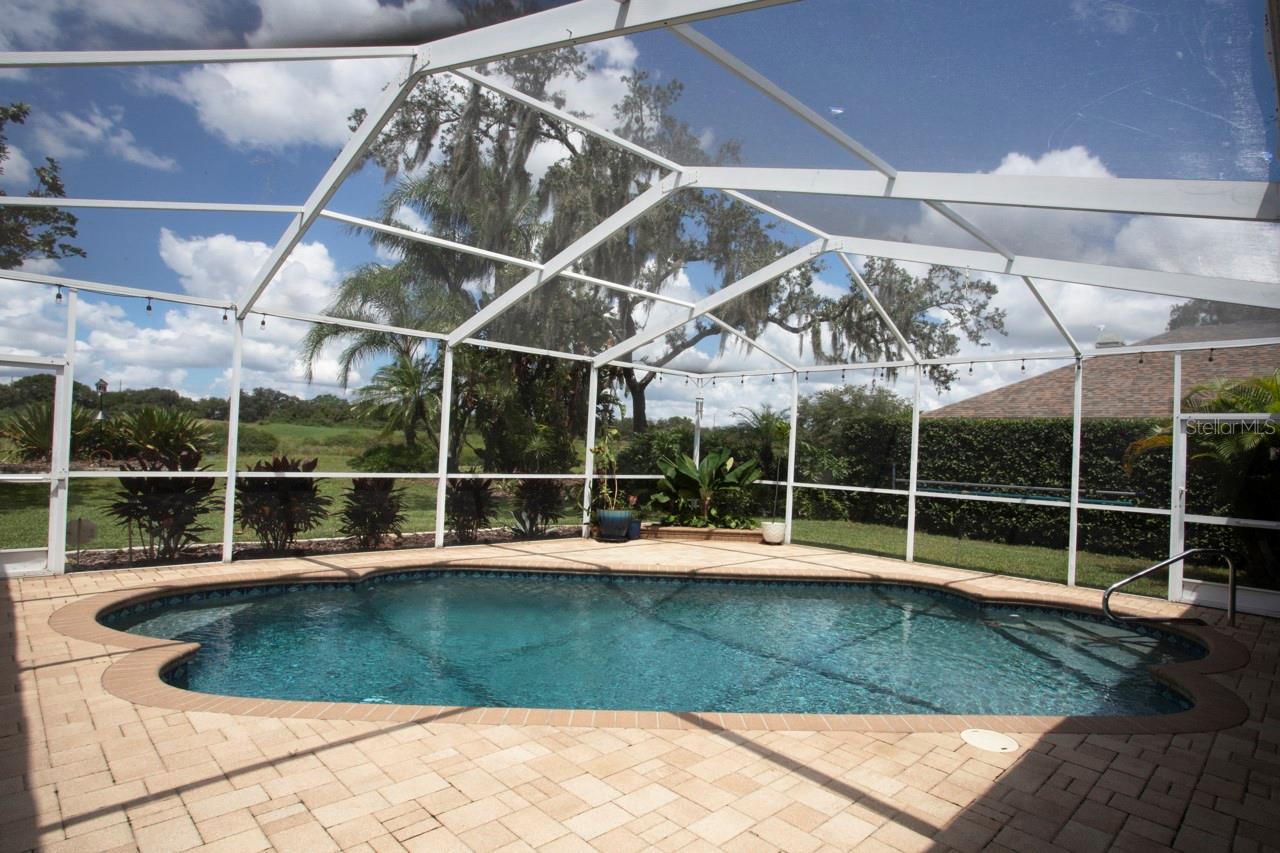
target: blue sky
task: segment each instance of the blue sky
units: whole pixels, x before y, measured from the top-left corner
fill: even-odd
[[[1276,181],[1276,98],[1263,46],[1262,0],[966,2],[809,0],[700,24],[699,28],[902,169]],[[136,69],[58,69],[5,73],[5,98],[32,104],[32,120],[8,132],[13,151],[2,176],[7,193],[24,191],[25,165],[50,152],[59,158],[69,193],[74,196],[301,203],[343,142],[347,112],[370,101],[397,70],[394,61]],[[15,49],[194,46],[192,33],[207,33],[209,44],[271,44],[359,31],[388,32],[457,25],[449,0],[364,0],[199,2],[171,0],[162,16],[143,0],[98,4],[68,0],[0,0],[0,46]],[[656,31],[592,48],[598,71],[565,91],[570,105],[607,124],[624,75],[638,68],[687,85],[678,111],[710,144],[739,139],[745,165],[859,167],[863,164],[668,34]],[[71,277],[220,296],[243,293],[259,260],[286,224],[283,216],[84,211],[78,241],[90,257],[31,266]],[[980,209],[968,212],[1020,252],[1275,281],[1280,245],[1275,228],[1152,218]],[[88,297],[78,348],[82,381],[104,374],[127,385],[166,384],[191,394],[218,393],[225,380],[220,353],[229,337],[216,312]],[[831,231],[968,247],[969,238],[915,204],[778,195],[768,200]],[[377,257],[364,239],[326,223],[311,233],[267,301],[299,310],[319,310],[343,273]],[[1089,287],[1055,291],[1056,306],[1085,341],[1101,317],[1131,340],[1156,333],[1167,316],[1169,301]],[[272,319],[263,331],[250,324],[246,380],[306,394],[333,390],[331,363],[309,387],[291,357],[302,327]],[[4,284],[0,350],[54,352],[62,342],[51,293]],[[1014,333],[992,348],[1056,348],[1053,332],[1017,282],[999,282]],[[380,171],[370,167],[348,181],[331,207],[371,216],[384,189]],[[691,366],[763,367],[760,356],[708,349],[689,356]],[[709,285],[704,274],[694,271],[669,285],[672,293],[695,296]],[[797,341],[771,332],[769,345],[796,354]],[[987,383],[1018,379],[992,368]],[[831,269],[827,285],[840,289],[846,282]]]

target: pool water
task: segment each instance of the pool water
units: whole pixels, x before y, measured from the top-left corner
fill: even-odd
[[[923,713],[1072,715],[1169,713],[1187,708],[1189,703],[1153,679],[1147,667],[1201,657],[1204,650],[1162,632],[1145,632],[1055,610],[979,605],[957,596],[899,586],[620,578],[510,573],[428,572],[341,587],[297,586],[272,594],[218,593],[210,600],[169,603],[107,618],[106,623],[139,634],[202,643],[200,652],[166,677],[189,690],[238,696],[304,700],[474,706],[796,713],[915,714]]]

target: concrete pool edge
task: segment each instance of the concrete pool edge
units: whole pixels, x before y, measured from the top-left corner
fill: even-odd
[[[970,727],[1010,732],[1057,732],[1087,734],[1167,734],[1212,731],[1239,725],[1248,715],[1243,699],[1208,676],[1245,666],[1250,656],[1242,644],[1209,627],[1182,625],[1160,627],[1186,636],[1208,649],[1205,658],[1155,669],[1155,676],[1191,700],[1192,709],[1168,715],[1051,717],[1047,716],[756,714],[689,713],[456,707],[281,701],[188,692],[163,682],[162,673],[196,651],[197,645],[127,634],[98,623],[98,615],[142,601],[205,589],[303,583],[357,582],[382,574],[419,570],[485,570],[769,580],[899,584],[941,590],[982,602],[1059,608],[1099,615],[1100,592],[1041,582],[876,558],[874,568],[851,569],[824,565],[817,558],[834,553],[809,548],[775,559],[746,560],[730,566],[683,568],[628,562],[625,546],[601,563],[599,550],[592,549],[590,562],[573,557],[573,553],[532,555],[501,548],[481,552],[435,551],[374,552],[327,561],[267,560],[243,564],[249,573],[138,584],[121,590],[83,596],[52,613],[48,625],[63,635],[124,651],[101,676],[104,689],[121,699],[150,707],[251,716],[375,722],[422,722],[611,727],[653,729],[774,730],[896,732],[957,732]],[[1121,610],[1146,615],[1185,615],[1190,609],[1154,599],[1125,598]]]

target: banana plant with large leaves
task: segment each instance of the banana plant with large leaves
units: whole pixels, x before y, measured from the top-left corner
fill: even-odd
[[[724,511],[723,505],[749,487],[761,477],[761,468],[756,459],[738,463],[726,448],[708,452],[698,463],[686,454],[674,459],[664,457],[657,463],[662,475],[652,502],[668,510],[668,521],[693,526],[712,526],[739,527],[750,521]]]

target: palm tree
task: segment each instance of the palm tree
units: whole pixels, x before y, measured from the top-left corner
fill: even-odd
[[[336,318],[388,325],[433,332],[446,323],[451,311],[451,305],[436,288],[425,286],[407,265],[368,264],[359,268],[341,282],[336,296],[322,313]],[[346,345],[339,355],[339,380],[345,389],[353,371],[362,363],[381,357],[416,359],[422,346],[434,344],[425,338],[333,325],[317,324],[311,328],[303,341],[300,356],[305,368],[306,379],[311,382],[315,363],[324,348],[332,341],[343,341]]]
[[[787,453],[786,444],[790,434],[790,409],[777,410],[767,403],[757,409],[745,408],[736,409],[733,413],[739,420],[739,425],[755,444],[762,470],[774,472],[773,499],[771,517],[777,517],[777,508],[781,467]]]
[[[356,410],[361,416],[379,421],[383,424],[383,437],[397,430],[402,432],[406,448],[417,448],[417,425],[422,424],[434,439],[433,423],[439,409],[438,381],[434,363],[426,359],[402,354],[376,371],[368,384],[357,392]]]

